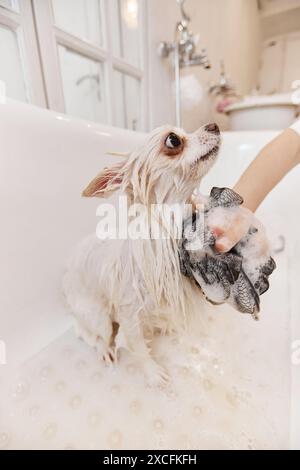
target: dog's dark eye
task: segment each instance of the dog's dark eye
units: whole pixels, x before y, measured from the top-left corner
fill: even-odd
[[[174,149],[179,147],[182,145],[182,141],[181,140],[176,134],[172,133],[170,134],[169,134],[165,142],[166,147],[167,147],[170,149]]]

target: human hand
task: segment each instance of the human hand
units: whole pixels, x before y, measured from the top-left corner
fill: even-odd
[[[215,243],[215,249],[220,253],[224,253],[230,251],[247,233],[251,225],[253,225],[254,219],[253,213],[249,210],[242,207],[239,206],[231,208],[218,207],[210,211],[207,221],[209,227],[216,240]]]
[[[236,206],[229,208],[220,206],[210,210],[207,219],[207,223],[212,233],[216,240],[215,244],[215,248],[218,252],[223,253],[230,251],[247,233],[255,218],[251,211],[241,206]],[[205,209],[205,205],[208,199],[208,198],[198,193],[193,200],[194,207],[201,213]]]
[[[226,302],[242,313],[250,313],[257,320],[260,307],[260,297],[269,287],[269,277],[277,265],[272,257],[270,248],[264,228],[251,211],[243,207],[243,199],[235,192],[227,188],[221,188],[213,187],[208,197],[198,195],[194,197],[194,207],[198,212],[197,216],[187,218],[184,224],[183,241],[180,251],[181,272],[186,276],[195,280],[201,289],[207,300],[214,304],[221,304]]]

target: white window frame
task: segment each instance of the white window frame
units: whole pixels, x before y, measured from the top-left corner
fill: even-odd
[[[58,53],[58,45],[63,46],[90,59],[104,63],[105,69],[106,88],[107,98],[107,123],[111,125],[115,125],[116,121],[114,114],[114,94],[113,90],[114,78],[114,69],[140,80],[141,86],[141,126],[143,130],[148,130],[148,110],[147,89],[148,85],[147,54],[146,5],[147,0],[140,0],[139,17],[141,27],[139,29],[140,57],[141,64],[138,68],[122,58],[116,57],[112,51],[111,28],[108,27],[110,23],[110,4],[109,0],[102,0],[103,4],[103,33],[104,45],[101,47],[85,39],[80,38],[65,30],[55,24],[53,9],[51,0],[32,0],[36,21],[37,33],[40,46],[41,56],[49,108],[62,113],[66,113],[61,71]]]
[[[47,107],[47,103],[46,98],[43,81],[43,77],[39,57],[39,52],[35,32],[35,28],[31,0],[21,0],[15,3],[16,8],[12,9],[3,5],[0,0],[0,24],[8,28],[16,33],[20,54],[25,83],[26,97],[28,102],[43,107]]]

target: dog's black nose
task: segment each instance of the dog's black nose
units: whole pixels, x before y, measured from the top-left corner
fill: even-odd
[[[207,125],[206,124],[205,129],[208,133],[209,132],[216,134],[220,134],[220,130],[218,125],[215,123],[211,123]]]

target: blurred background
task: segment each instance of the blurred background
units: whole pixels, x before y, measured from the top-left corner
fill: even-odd
[[[217,120],[223,128],[232,130],[270,128],[283,128],[297,115],[300,98],[300,0],[68,0],[0,0],[0,95],[101,123],[130,129],[147,131],[161,124],[176,122],[191,131],[209,120]]]

